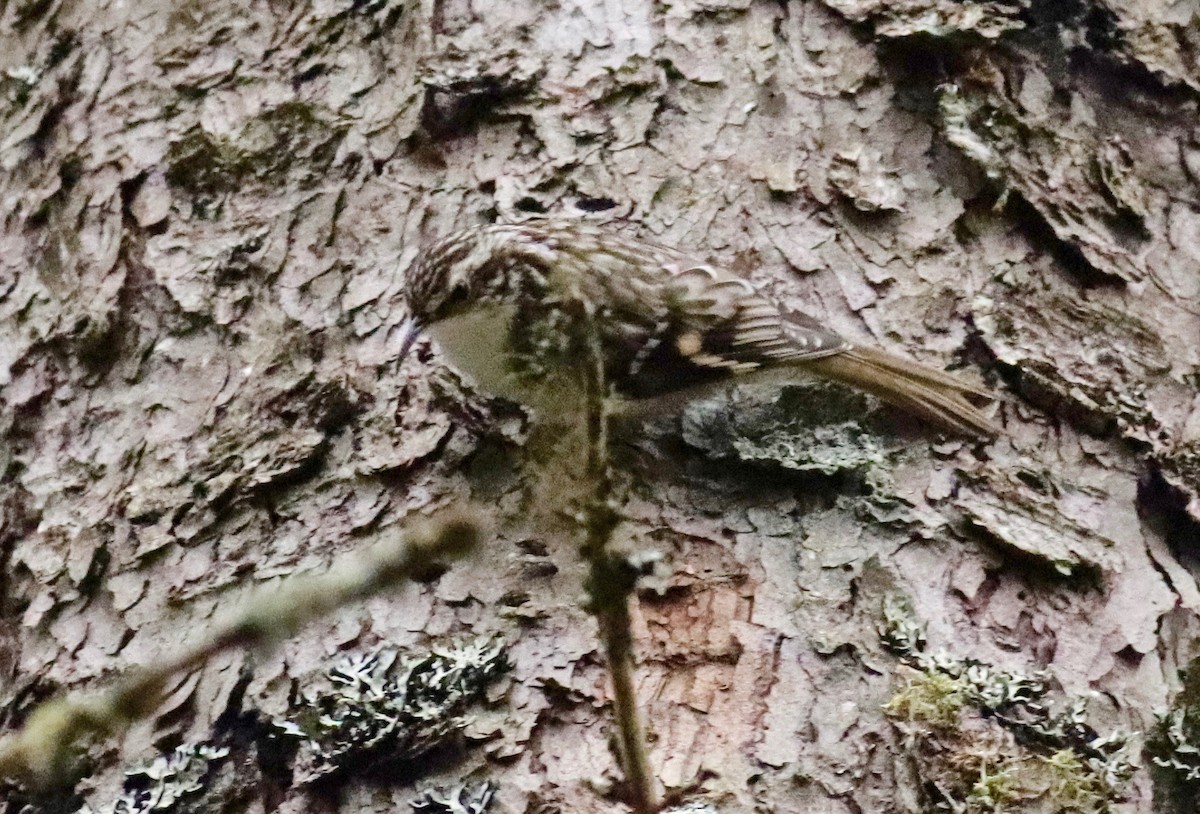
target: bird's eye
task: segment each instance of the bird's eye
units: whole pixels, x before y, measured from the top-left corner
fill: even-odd
[[[469,294],[469,288],[465,285],[459,285],[454,287],[444,301],[441,310],[447,314],[453,314],[459,311],[466,304]]]

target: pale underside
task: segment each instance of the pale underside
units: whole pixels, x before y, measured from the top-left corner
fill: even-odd
[[[483,391],[543,410],[556,408],[576,394],[578,388],[568,388],[573,392],[561,393],[564,376],[547,377],[539,386],[532,386],[527,378],[518,376],[506,362],[509,352],[509,331],[517,309],[509,304],[478,307],[438,322],[429,327],[428,332],[449,363],[467,376]]]

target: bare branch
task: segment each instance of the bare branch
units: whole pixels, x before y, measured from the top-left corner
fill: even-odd
[[[438,573],[446,561],[461,558],[477,546],[482,532],[479,522],[471,515],[456,512],[454,516],[437,518],[407,530],[403,540],[379,546],[330,569],[324,574],[292,578],[253,597],[244,609],[217,625],[206,639],[153,665],[134,669],[106,691],[93,695],[72,695],[49,702],[34,710],[23,728],[0,742],[0,778],[26,781],[40,788],[67,782],[72,757],[92,742],[117,732],[154,712],[162,702],[165,688],[174,676],[196,669],[226,649],[260,647],[293,636],[305,625],[347,604],[381,593],[405,582],[426,579]]]
[[[615,509],[608,453],[608,403],[603,353],[597,332],[589,318],[586,342],[588,368],[585,375],[587,444],[587,471],[592,492],[582,516],[584,527],[583,554],[591,566],[587,584],[590,610],[596,617],[613,685],[613,708],[618,730],[619,752],[628,787],[629,801],[636,814],[652,814],[661,808],[657,784],[650,767],[644,725],[639,713],[633,674],[634,668],[633,645],[628,602],[636,584],[636,573],[623,558],[607,550],[619,517]]]

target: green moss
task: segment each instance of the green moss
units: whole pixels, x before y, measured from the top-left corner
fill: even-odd
[[[1077,812],[1081,814],[1104,814],[1120,798],[1134,768],[1130,758],[1131,736],[1120,732],[1101,737],[1086,722],[1086,698],[1052,699],[1049,675],[1041,671],[1004,670],[974,659],[927,651],[923,626],[915,619],[910,601],[892,596],[884,604],[880,634],[885,646],[914,671],[883,709],[904,736],[905,751],[936,809],[983,814],[993,812]]]
[[[884,707],[885,713],[891,718],[921,725],[936,729],[949,729],[957,726],[961,715],[968,702],[967,694],[963,682],[941,673],[930,673],[920,672],[910,677],[903,688],[894,695]]]
[[[966,812],[1003,812],[1009,810],[1011,805],[1028,798],[1028,791],[1022,781],[1020,767],[1017,762],[1003,762],[993,767],[984,762],[980,767],[980,772],[963,800]]]
[[[1049,796],[1055,803],[1055,811],[1079,813],[1107,811],[1111,791],[1105,784],[1102,778],[1071,749],[1062,749],[1042,760],[1049,777]]]

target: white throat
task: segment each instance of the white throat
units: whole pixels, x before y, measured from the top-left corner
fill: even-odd
[[[442,320],[429,327],[428,332],[450,364],[469,377],[482,391],[536,408],[545,417],[563,418],[567,414],[576,414],[582,407],[582,389],[578,379],[579,370],[562,370],[538,380],[536,384],[512,374],[509,363],[511,326],[516,314],[515,305],[477,306],[458,316]]]

